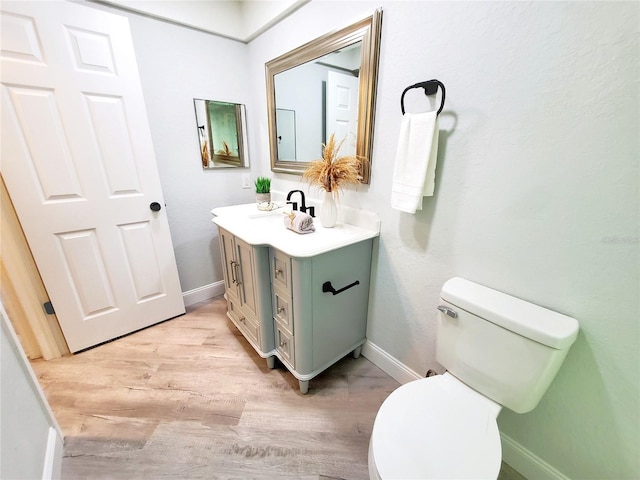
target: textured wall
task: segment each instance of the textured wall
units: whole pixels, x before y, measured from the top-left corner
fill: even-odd
[[[439,292],[444,280],[459,275],[579,319],[582,331],[559,374],[537,409],[523,416],[504,411],[498,421],[503,432],[570,478],[638,478],[640,357],[638,293],[639,289],[639,171],[639,4],[635,2],[326,2],[315,0],[249,44],[252,89],[260,123],[252,128],[262,173],[269,173],[263,63],[324,33],[364,17],[383,5],[383,32],[371,185],[346,194],[342,203],[377,211],[383,223],[374,269],[368,339],[418,373],[436,367],[434,348]],[[401,116],[398,98],[406,85],[438,77],[447,86],[447,103],[441,118],[440,152],[436,180],[436,194],[416,216],[397,212],[389,204],[394,157]],[[274,188],[285,191],[305,185],[296,177],[274,173]],[[427,102],[421,94],[406,95],[407,111],[424,111]]]

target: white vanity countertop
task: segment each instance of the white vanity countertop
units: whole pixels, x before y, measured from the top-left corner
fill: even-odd
[[[210,211],[215,216],[212,220],[215,224],[248,243],[252,245],[269,245],[292,257],[310,257],[379,236],[380,228],[380,221],[375,213],[344,207],[339,207],[338,222],[334,228],[323,228],[318,218],[314,218],[315,232],[307,234],[297,234],[284,226],[284,211],[289,212],[291,207],[281,208],[267,212],[259,211],[255,203],[241,205],[215,208]]]

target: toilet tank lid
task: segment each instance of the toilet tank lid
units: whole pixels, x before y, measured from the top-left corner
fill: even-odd
[[[577,336],[579,325],[576,319],[553,311],[498,291],[456,276],[444,283],[441,293],[441,298],[449,303],[486,320],[537,342],[555,349],[567,349],[572,345]]]

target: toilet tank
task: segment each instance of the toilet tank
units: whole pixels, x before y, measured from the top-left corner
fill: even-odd
[[[436,352],[436,359],[454,376],[470,387],[517,413],[525,413],[535,408],[555,376],[577,336],[579,325],[575,319],[461,278],[457,277],[447,281],[442,288]]]

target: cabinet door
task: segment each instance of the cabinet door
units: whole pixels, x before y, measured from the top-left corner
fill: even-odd
[[[241,304],[244,310],[255,319],[256,317],[256,300],[255,277],[256,277],[253,259],[253,251],[250,245],[236,237],[235,239],[236,249],[236,257],[239,267],[236,271],[236,277]]]
[[[234,237],[230,233],[222,229],[219,229],[220,245],[223,264],[223,272],[225,284],[225,289],[227,294],[232,296],[232,299],[239,303],[236,281]]]

